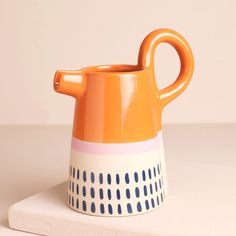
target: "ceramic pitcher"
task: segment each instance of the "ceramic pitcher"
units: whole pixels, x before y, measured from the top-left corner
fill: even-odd
[[[185,39],[175,31],[167,29],[160,29],[152,32],[144,39],[140,47],[137,65],[108,65],[88,67],[80,70],[68,71],[57,71],[54,80],[54,91],[75,97],[75,107],[70,162],[67,198],[67,205],[76,211],[90,215],[105,216],[121,216],[134,215],[147,212],[159,207],[163,202],[168,193],[166,168],[163,145],[161,117],[163,108],[186,88],[190,81],[193,71],[194,64],[191,50]],[[181,68],[178,77],[174,83],[163,89],[158,89],[155,78],[154,67],[154,57],[155,49],[161,43],[169,43],[175,48],[180,58]]]

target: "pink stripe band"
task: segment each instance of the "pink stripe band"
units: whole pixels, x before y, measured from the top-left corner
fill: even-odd
[[[155,138],[139,142],[123,143],[101,143],[89,142],[83,141],[72,137],[72,141],[71,145],[72,149],[77,150],[75,151],[83,152],[91,154],[121,154],[138,153],[153,150],[158,148],[162,140],[162,132],[159,132],[157,136]]]

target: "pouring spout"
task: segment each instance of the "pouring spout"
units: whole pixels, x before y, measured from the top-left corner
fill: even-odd
[[[72,96],[76,98],[80,98],[84,93],[86,88],[86,82],[84,77],[84,73],[82,70],[74,71],[64,71],[58,70],[60,71],[56,71],[54,78],[54,84],[53,82],[54,88],[54,90],[59,93]]]

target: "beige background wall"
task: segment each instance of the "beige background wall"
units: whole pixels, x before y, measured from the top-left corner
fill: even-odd
[[[156,28],[165,27],[173,28],[182,34],[189,42],[194,52],[196,68],[192,82],[184,94],[166,108],[164,115],[164,121],[170,123],[201,123],[236,122],[236,58],[236,1],[225,0],[220,1],[186,0],[171,1],[165,0],[161,1],[155,0],[136,1],[128,0],[124,1],[104,0],[95,1],[41,0],[0,0],[0,118],[0,124],[71,124],[74,103],[73,99],[54,93],[52,87],[53,74],[56,69],[77,69],[88,65],[120,63],[136,63],[139,46],[145,35]],[[179,63],[175,51],[169,46],[161,45],[156,54],[158,75],[158,85],[165,86],[172,82],[177,75]]]

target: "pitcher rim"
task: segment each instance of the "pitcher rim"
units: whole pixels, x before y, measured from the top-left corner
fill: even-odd
[[[81,69],[86,73],[84,74],[95,75],[114,76],[133,75],[146,72],[148,68],[140,68],[140,66],[139,65],[123,64],[112,64],[110,65],[100,65],[88,67]]]

